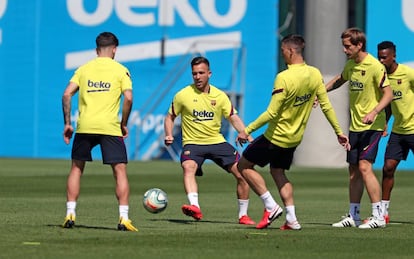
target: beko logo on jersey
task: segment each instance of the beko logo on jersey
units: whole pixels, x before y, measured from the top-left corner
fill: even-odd
[[[110,90],[111,84],[112,83],[101,81],[96,81],[88,80],[88,92],[108,91]],[[90,89],[90,88],[94,88],[95,89]]]
[[[296,96],[294,106],[298,106],[303,104],[309,101],[312,95],[309,93],[308,93],[301,96]]]
[[[195,117],[194,121],[198,121],[213,120],[214,116],[214,112],[209,112],[204,110],[200,111],[197,111],[193,109],[193,117]]]
[[[394,96],[393,100],[395,100],[402,99],[403,95],[404,94],[400,91],[398,90],[393,90],[393,98]]]
[[[349,85],[351,89],[351,91],[359,91],[363,90],[364,86],[363,83],[356,81],[354,81],[350,80],[349,83]]]

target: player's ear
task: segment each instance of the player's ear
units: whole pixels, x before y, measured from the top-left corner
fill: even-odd
[[[363,45],[363,43],[362,42],[358,42],[357,45],[357,46],[359,49],[360,51],[362,49]]]

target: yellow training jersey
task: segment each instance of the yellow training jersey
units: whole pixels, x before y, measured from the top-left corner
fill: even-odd
[[[256,130],[268,122],[268,127],[263,135],[274,144],[286,148],[295,147],[299,145],[303,137],[306,125],[310,116],[315,98],[317,95],[321,107],[326,117],[334,129],[337,135],[342,134],[342,132],[331,104],[328,97],[321,73],[317,68],[303,64],[288,65],[288,69],[278,74],[275,80],[271,100],[266,111],[261,114],[256,120],[248,125],[245,130],[248,134]]]
[[[391,103],[392,113],[394,117],[392,132],[400,134],[414,134],[414,69],[411,68],[403,64],[399,64],[396,70],[392,74],[388,74],[388,76],[393,93],[393,100]]]
[[[377,116],[375,120],[372,124],[366,124],[362,122],[363,118],[377,106],[382,96],[381,88],[390,86],[384,66],[375,58],[369,53],[360,63],[356,63],[353,59],[348,60],[342,73],[342,78],[349,81],[350,116],[350,131],[359,132],[367,130],[372,130],[383,131],[386,123],[385,112],[381,111]]]
[[[226,93],[211,85],[209,93],[205,93],[201,92],[192,84],[180,90],[174,97],[172,104],[169,109],[169,113],[175,116],[181,115],[183,145],[190,144],[216,144],[225,142],[226,140],[220,132],[222,118],[227,118],[232,115],[237,113],[233,107]]]
[[[121,95],[124,90],[132,89],[132,83],[128,69],[111,58],[103,57],[97,57],[77,69],[70,81],[79,86],[79,117],[77,123],[77,133],[102,134],[116,136],[122,136],[119,117]]]

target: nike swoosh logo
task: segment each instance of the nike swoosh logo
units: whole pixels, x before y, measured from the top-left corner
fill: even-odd
[[[366,151],[369,147],[369,145],[365,147],[364,146],[363,151]]]

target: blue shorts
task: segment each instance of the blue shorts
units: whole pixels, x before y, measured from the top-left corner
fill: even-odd
[[[382,137],[382,131],[366,130],[368,131],[356,132],[349,132],[349,139],[351,147],[351,150],[347,152],[347,162],[350,164],[358,164],[360,160],[366,160],[374,163],[377,155],[379,142]]]
[[[74,139],[72,149],[72,153],[71,157],[75,160],[86,161],[92,161],[92,157],[91,152],[94,147],[99,144],[101,148],[103,163],[106,164],[127,163],[128,162],[126,149],[123,137],[116,136],[112,136],[99,134],[92,134],[76,133]]]
[[[406,135],[394,133],[391,133],[387,145],[384,158],[387,159],[391,159],[399,161],[404,160],[406,160],[410,149],[414,154],[414,134]]]
[[[250,144],[246,148],[243,153],[243,157],[249,161],[261,167],[263,167],[269,163],[271,168],[281,168],[287,170],[289,170],[293,160],[293,155],[297,147],[287,148],[280,147],[272,143],[266,138],[262,135],[257,138]]]
[[[203,175],[202,166],[205,160],[209,159],[213,161],[218,165],[228,172],[229,172],[229,168],[239,160],[240,156],[237,150],[233,146],[226,142],[223,143],[207,145],[188,144],[183,147],[180,159],[182,163],[187,160],[192,160],[196,162],[198,166],[197,170],[196,175],[199,176]]]

